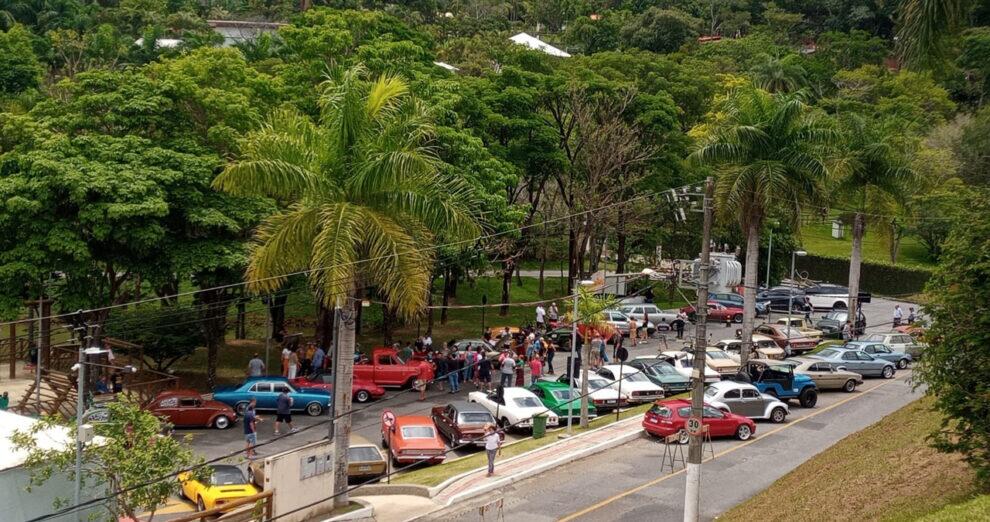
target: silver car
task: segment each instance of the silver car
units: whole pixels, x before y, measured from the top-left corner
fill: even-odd
[[[618,310],[628,316],[634,317],[641,323],[645,313],[650,321],[659,331],[667,331],[671,329],[670,325],[677,317],[677,313],[663,311],[653,304],[647,303],[642,303],[638,304],[624,304],[618,307]]]
[[[861,350],[853,350],[838,348],[826,348],[814,355],[805,356],[809,359],[815,359],[827,362],[836,369],[845,369],[866,376],[877,376],[889,379],[894,377],[896,370],[895,363],[874,357]]]
[[[618,310],[606,310],[602,312],[605,321],[618,331],[625,336],[629,336],[629,322],[631,317]],[[652,334],[656,330],[652,322],[646,324],[648,333]],[[638,328],[643,328],[641,317],[632,317],[636,320]]]

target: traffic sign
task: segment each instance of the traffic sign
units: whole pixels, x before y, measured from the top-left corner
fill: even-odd
[[[385,427],[390,428],[394,426],[396,419],[395,415],[389,410],[385,410],[382,414],[382,422]]]
[[[702,427],[702,422],[700,418],[694,417],[690,417],[687,422],[687,429],[690,434],[695,435],[700,434]]]

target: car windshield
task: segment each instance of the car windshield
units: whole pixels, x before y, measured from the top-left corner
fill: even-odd
[[[550,393],[558,400],[567,400],[572,399],[571,390],[565,389],[559,390],[554,390]]]
[[[406,439],[430,439],[435,437],[435,432],[433,426],[405,426],[401,428],[402,437]]]
[[[348,462],[358,462],[381,461],[382,459],[380,454],[377,449],[369,446],[363,446],[359,447],[352,447],[348,448]]]
[[[708,351],[707,356],[712,359],[721,359],[719,360],[732,359],[725,352],[721,351]]]
[[[672,412],[668,407],[654,404],[650,410],[650,412],[654,414],[665,418],[669,418]]]
[[[685,418],[689,418],[691,415],[691,407],[683,407],[678,409],[678,415],[681,417]]]
[[[841,322],[845,322],[847,318],[847,312],[830,312],[825,315],[825,319],[838,321]]]
[[[541,403],[534,397],[518,397],[513,399],[513,403],[518,407],[527,408],[541,407]]]
[[[488,423],[493,421],[491,414],[482,412],[467,412],[467,413],[458,413],[458,422],[462,424],[481,424]]]
[[[238,469],[232,466],[229,467],[215,468],[211,477],[211,484],[215,486],[219,486],[239,484],[244,484],[246,481],[242,472]]]
[[[634,373],[624,373],[624,380],[627,382],[649,382],[649,380],[644,374],[640,372]]]
[[[833,357],[839,353],[835,350],[828,349],[824,349],[818,353],[819,356],[827,358]]]
[[[609,382],[604,379],[589,379],[588,382],[589,387],[595,389],[600,389],[608,387]]]
[[[866,338],[867,341],[876,342],[881,342],[885,339],[883,334],[872,334]]]
[[[676,375],[677,373],[673,367],[668,364],[660,362],[647,367],[647,372],[651,373],[655,375]]]

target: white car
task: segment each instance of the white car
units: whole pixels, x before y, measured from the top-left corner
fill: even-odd
[[[611,388],[619,390],[628,395],[630,403],[644,403],[651,402],[664,397],[664,392],[662,388],[654,383],[640,370],[631,366],[607,365],[598,370],[597,374],[607,380]],[[621,369],[622,379],[619,379]]]
[[[679,374],[691,380],[693,369],[693,359],[691,355],[685,352],[675,351],[664,351],[661,355],[672,364]],[[704,383],[711,383],[721,381],[721,375],[716,371],[707,366],[704,368]]]
[[[777,345],[773,339],[764,335],[754,334],[752,338],[757,353],[750,358],[754,358],[775,359],[777,360],[785,358],[785,351]],[[715,346],[729,354],[732,359],[739,363],[742,341],[738,339],[725,339],[718,342]]]
[[[658,308],[656,305],[647,303],[641,303],[637,304],[622,304],[617,309],[628,316],[637,318],[637,322],[641,322],[645,312],[650,323],[661,331],[669,331],[671,328],[670,324],[677,318],[677,313],[664,311]]]
[[[751,384],[731,381],[723,381],[709,385],[705,391],[705,401],[713,407],[748,417],[752,419],[766,419],[776,423],[783,423],[790,411],[788,405],[772,395],[766,394],[761,394],[757,388]]]
[[[894,352],[909,353],[913,358],[918,358],[927,346],[927,344],[916,342],[911,335],[897,332],[891,332],[887,333],[875,333],[867,336],[862,340],[885,344]]]
[[[589,372],[588,381],[589,397],[597,410],[613,410],[617,407],[625,406],[628,402],[629,398],[628,394],[624,392],[621,393],[610,387],[612,382],[592,372]],[[573,384],[579,396],[581,382],[581,378],[580,373],[575,378]],[[556,382],[567,384],[569,379],[566,374],[556,379]]]
[[[539,414],[548,415],[547,426],[557,426],[559,422],[558,416],[546,408],[535,394],[525,388],[517,387],[506,387],[500,397],[497,391],[490,393],[478,391],[469,393],[467,401],[479,404],[484,407],[494,416],[501,427],[505,429],[512,428],[532,428],[532,416]]]

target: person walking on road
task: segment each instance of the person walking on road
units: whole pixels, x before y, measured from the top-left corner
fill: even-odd
[[[893,326],[896,327],[900,326],[903,317],[903,313],[899,305],[895,305],[893,316]]]
[[[547,375],[554,375],[553,361],[556,351],[556,347],[554,343],[548,341],[546,351],[546,355]]]
[[[500,384],[503,388],[512,386],[513,377],[515,370],[515,361],[513,352],[508,352],[502,361],[501,366],[501,377]]]
[[[266,369],[264,362],[260,358],[259,353],[254,353],[252,359],[249,361],[247,373],[249,377],[259,377],[263,375]]]
[[[256,430],[256,423],[261,422],[261,418],[257,417],[255,412],[256,400],[252,398],[249,403],[245,411],[243,422],[246,445],[245,454],[246,458],[250,459],[254,459],[257,455],[254,448],[257,443]]]
[[[529,364],[531,372],[531,384],[535,384],[539,380],[542,375],[543,365],[539,355],[538,354],[533,356],[530,360]]]
[[[494,475],[494,469],[496,456],[500,453],[502,442],[501,438],[493,424],[488,424],[485,429],[486,433],[484,439],[488,465],[488,471],[487,476],[490,477]]]
[[[916,317],[915,310],[913,307],[909,307],[909,311],[907,319],[907,324],[910,325],[914,324],[917,318]]]
[[[676,339],[683,339],[684,330],[687,317],[683,312],[678,312],[676,319],[672,322],[676,332]]]
[[[286,388],[283,388],[279,394],[276,401],[277,408],[276,413],[275,429],[274,432],[276,436],[280,434],[280,425],[283,421],[289,429],[290,433],[298,431],[292,425],[291,408],[294,402],[293,398],[288,395]]]

